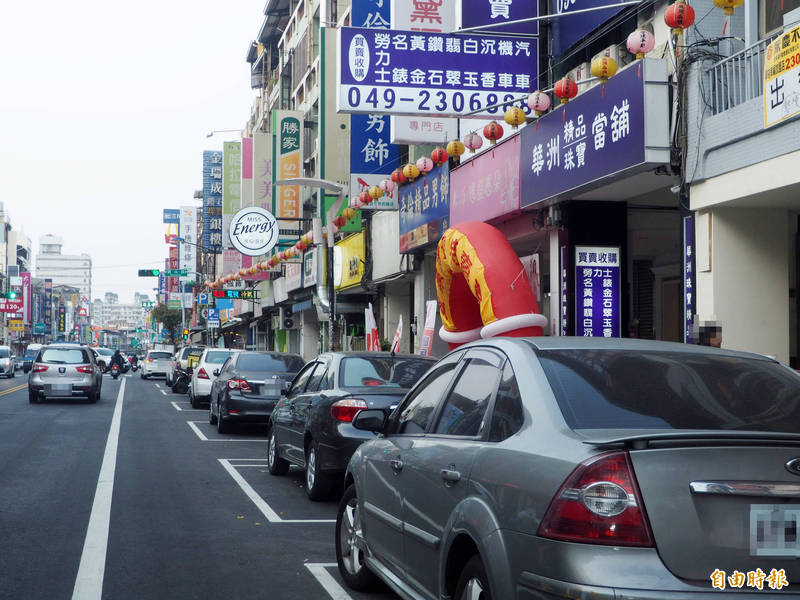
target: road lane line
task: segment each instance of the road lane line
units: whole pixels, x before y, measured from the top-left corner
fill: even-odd
[[[337,563],[306,563],[305,566],[317,580],[320,585],[324,588],[332,600],[352,600],[352,598],[327,570],[329,568],[333,568],[337,567]]]
[[[102,594],[109,530],[115,471],[125,385],[125,380],[122,380],[117,398],[98,479],[97,485],[78,571],[72,596],[72,600],[101,600]]]
[[[209,441],[207,437],[200,430],[194,422],[190,421],[186,422],[189,426],[195,433],[200,439],[202,441]]]
[[[3,396],[20,390],[26,388],[28,384],[26,383],[25,383],[6,390],[0,391],[0,396]]]
[[[172,401],[171,403],[174,408],[178,411],[182,411],[183,409],[180,408],[175,401]]]
[[[158,390],[164,395],[166,396],[169,394],[163,389]]]

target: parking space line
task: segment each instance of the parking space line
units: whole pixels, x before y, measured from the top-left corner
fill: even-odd
[[[162,389],[158,390],[164,395],[167,396],[168,394],[166,390]]]
[[[183,409],[179,407],[177,403],[174,401],[172,401],[171,404],[177,411],[182,411]]]
[[[197,426],[196,423],[201,423],[204,421],[187,421],[187,423],[195,432],[202,441],[215,442],[258,442],[266,444],[266,438],[243,438],[239,439],[235,438],[229,438],[211,439],[206,437]],[[201,412],[207,412],[206,410]]]
[[[337,563],[306,563],[305,566],[312,574],[316,578],[318,582],[328,594],[332,600],[352,600],[352,598],[327,570],[329,568],[337,567]]]
[[[261,513],[272,523],[286,523],[290,524],[299,523],[335,523],[335,520],[323,519],[282,519],[237,471],[238,466],[232,465],[229,459],[217,459],[220,463],[256,506]]]

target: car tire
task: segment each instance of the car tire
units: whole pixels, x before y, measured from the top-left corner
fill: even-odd
[[[16,371],[12,370],[9,375],[9,378],[14,378],[15,376],[15,372]]]
[[[34,404],[39,402],[39,398],[38,393],[30,391],[29,392],[29,403]]]
[[[331,475],[321,471],[319,467],[318,452],[318,443],[312,439],[306,451],[306,462],[305,487],[308,497],[313,501],[320,501],[328,498],[331,491],[333,481]]]
[[[379,580],[367,567],[364,560],[366,553],[363,548],[363,542],[360,509],[358,502],[356,486],[351,484],[345,491],[338,508],[335,533],[335,546],[337,563],[341,576],[349,588],[359,591],[369,591],[377,586]]]
[[[190,386],[188,393],[189,397],[189,400],[191,408],[196,409],[199,405],[192,391],[192,390]]]
[[[457,584],[455,593],[453,597],[454,600],[467,600],[480,597],[484,600],[491,600],[492,596],[489,585],[487,574],[480,556],[476,554],[467,562],[462,571]]]
[[[140,378],[144,380],[147,379],[147,378],[144,373],[141,373],[140,376]]]
[[[220,434],[228,433],[230,429],[230,426],[227,419],[226,420],[223,416],[222,406],[218,403],[217,418],[216,417],[217,432]]]
[[[209,424],[214,425],[217,423],[217,419],[213,412],[213,398],[209,403]]]
[[[270,474],[275,476],[284,475],[289,472],[290,463],[279,455],[277,447],[274,426],[270,428],[267,451],[267,458],[268,470]]]

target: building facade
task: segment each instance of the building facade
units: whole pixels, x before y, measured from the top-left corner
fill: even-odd
[[[39,243],[39,251],[36,257],[36,278],[49,278],[53,280],[54,285],[68,285],[79,289],[82,297],[91,301],[92,259],[88,254],[68,255],[62,253],[63,241],[62,237],[47,234],[41,237]]]

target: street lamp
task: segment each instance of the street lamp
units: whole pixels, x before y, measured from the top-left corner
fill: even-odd
[[[338,194],[338,198],[326,213],[327,223],[327,249],[322,242],[322,234],[321,219],[317,217],[313,219],[313,231],[314,245],[321,249],[325,248],[325,265],[329,273],[327,290],[322,282],[324,273],[323,261],[318,258],[317,289],[317,294],[323,310],[329,313],[328,342],[328,350],[333,351],[334,322],[336,317],[335,302],[335,288],[333,280],[333,254],[334,242],[333,219],[338,212],[347,194],[347,186],[333,181],[314,178],[293,178],[276,181],[274,185],[290,185],[314,187],[333,192]],[[324,206],[324,196],[318,199],[319,214],[322,214]]]
[[[226,129],[224,130],[213,130],[209,132],[206,134],[206,138],[210,138],[216,134],[218,133],[237,132],[241,133],[242,129]]]

